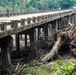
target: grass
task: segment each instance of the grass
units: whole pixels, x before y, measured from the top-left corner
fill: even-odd
[[[23,70],[21,75],[29,75],[27,74],[34,75],[76,75],[76,60],[75,60],[71,62],[65,62],[60,60],[58,61],[54,63],[54,62],[47,64],[39,65],[41,66],[28,67]]]
[[[22,75],[28,75],[26,74],[35,75],[46,75],[48,74],[44,72],[41,68],[37,67],[29,67],[25,69],[24,68]]]

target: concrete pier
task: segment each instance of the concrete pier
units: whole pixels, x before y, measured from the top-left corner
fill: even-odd
[[[27,46],[27,34],[25,34],[25,49]]]
[[[40,38],[40,34],[41,28],[38,28],[38,40]]]
[[[36,50],[35,37],[37,37],[33,35],[35,35],[34,28],[32,29],[30,29],[30,34],[29,32],[30,40],[30,47],[32,51],[34,54],[35,56],[36,54]]]
[[[21,55],[20,54],[20,45],[19,34],[15,34],[15,37],[16,41],[15,39],[16,44],[16,48],[17,56]]]
[[[44,29],[45,40],[48,40],[48,24],[45,24]]]
[[[11,75],[11,68],[10,70],[11,66],[11,56],[10,52],[12,51],[12,44],[13,46],[12,41],[13,43],[12,37],[8,36],[7,37],[0,39],[1,54],[3,55],[1,55],[2,61],[2,68],[1,75]]]

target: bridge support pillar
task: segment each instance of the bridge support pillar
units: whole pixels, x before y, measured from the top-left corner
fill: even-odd
[[[70,17],[70,23],[73,24],[72,18],[72,14]]]
[[[74,26],[76,24],[75,21],[76,20],[75,17],[75,13],[74,16]]]
[[[70,22],[70,14],[68,17],[68,21]]]
[[[56,30],[60,29],[59,28],[59,23],[57,19],[56,21]]]
[[[74,19],[73,14],[69,17],[71,17],[71,20],[70,21],[73,26],[74,24]]]
[[[27,34],[25,34],[25,49],[27,46]]]
[[[44,30],[45,40],[48,40],[48,25],[46,23],[46,27],[45,25]]]
[[[71,17],[71,24],[74,25],[74,14],[72,14]]]
[[[17,34],[15,35],[16,41],[16,50],[18,57],[20,54],[20,45],[19,34]]]
[[[10,53],[12,49],[13,42],[12,37],[8,36],[6,37],[1,39],[0,41],[1,51],[2,63],[2,68],[1,75],[11,75],[11,54]]]
[[[34,28],[34,40],[37,40],[37,28]]]
[[[75,15],[75,26],[76,24],[76,13]]]
[[[51,24],[52,24],[52,28],[55,29],[56,29],[56,21],[52,21]]]
[[[62,29],[61,20],[60,18],[58,21],[58,27],[59,25],[58,29],[61,30]]]
[[[66,27],[66,21],[64,20],[66,20],[64,16],[63,18],[60,18],[62,19],[58,22],[60,22],[60,27],[61,25],[60,29],[62,29]]]
[[[64,18],[62,18],[58,20],[58,29],[61,30],[65,28],[67,24],[65,23]]]
[[[38,41],[40,37],[40,34],[41,28],[38,28]]]
[[[34,28],[32,29],[30,29],[30,34],[29,32],[30,36],[30,47],[32,51],[32,52],[36,53],[36,48],[35,39],[35,35]]]
[[[74,13],[72,16],[72,24],[74,25],[75,24],[74,21]]]
[[[49,37],[53,35],[53,33],[52,24],[48,24],[48,40],[52,39],[50,38]]]

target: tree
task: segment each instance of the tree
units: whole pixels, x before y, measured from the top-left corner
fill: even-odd
[[[0,10],[0,11],[5,12],[5,11],[7,8],[14,12],[15,12],[19,11],[17,12],[22,11],[31,10],[29,11],[36,10],[48,10],[62,8],[63,9],[70,8],[74,6],[76,6],[76,0],[0,0],[0,7],[4,8]],[[32,8],[32,10],[29,9]],[[17,9],[17,10],[16,11],[16,9]]]
[[[74,6],[74,2],[76,1],[72,0],[61,0],[60,2],[59,0],[59,4],[61,8],[61,9],[65,9],[70,8]]]

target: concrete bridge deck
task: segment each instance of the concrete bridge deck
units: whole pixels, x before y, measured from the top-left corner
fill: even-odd
[[[53,11],[55,12],[49,12],[37,13],[22,15],[16,16],[4,17],[0,17],[0,38],[13,34],[19,32],[23,31],[36,26],[46,23],[52,21],[56,19],[58,19],[65,16],[71,15],[76,12],[72,11],[74,10],[64,10],[62,11],[55,11],[57,12]]]

